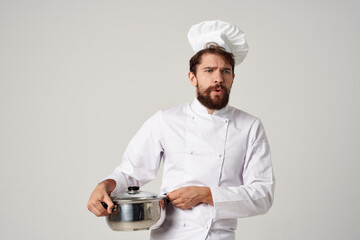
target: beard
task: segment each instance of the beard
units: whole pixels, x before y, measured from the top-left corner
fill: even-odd
[[[207,108],[213,110],[219,110],[225,107],[228,103],[229,102],[230,88],[228,89],[225,87],[221,85],[215,85],[217,86],[213,86],[209,87],[202,92],[200,90],[198,85],[196,89],[197,93],[197,98],[199,102]],[[223,91],[221,95],[215,95],[212,99],[210,95],[213,90],[218,89],[219,87]]]

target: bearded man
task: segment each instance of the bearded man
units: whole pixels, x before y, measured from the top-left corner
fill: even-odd
[[[104,181],[100,182],[91,195],[87,208],[97,216],[105,216],[110,214],[114,205],[109,196],[125,192],[128,186],[141,186],[155,178],[161,161],[163,161],[164,168],[161,191],[167,193],[167,197],[170,202],[166,207],[166,219],[162,226],[151,231],[151,239],[188,239],[235,239],[235,231],[237,224],[237,218],[264,214],[269,210],[273,202],[275,180],[273,174],[269,146],[262,123],[258,118],[228,105],[230,92],[234,79],[234,66],[243,61],[248,49],[243,32],[234,25],[217,20],[204,22],[193,26],[188,35],[190,43],[197,52],[190,60],[190,71],[188,75],[190,82],[196,89],[196,97],[193,102],[158,112],[145,123],[130,142],[124,154],[122,163]],[[109,206],[105,210],[100,202],[104,202]],[[200,51],[196,46],[201,46]]]

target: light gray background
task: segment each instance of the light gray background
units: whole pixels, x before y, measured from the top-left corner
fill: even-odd
[[[360,6],[359,1],[321,0],[292,1],[286,0],[260,1],[118,1],[96,1],[92,0],[52,1],[0,0],[0,190],[1,194],[0,239],[147,239],[149,232],[112,232],[103,218],[96,218],[86,208],[89,195],[99,180],[111,172],[119,162],[127,143],[146,119],[159,110],[193,100],[194,90],[187,79],[188,61],[193,53],[185,37],[190,26],[203,20],[219,19],[238,24],[247,35],[250,49],[247,59],[237,69],[231,97],[231,104],[261,118],[265,126],[271,146],[277,184],[274,205],[268,214],[239,220],[236,239],[267,240],[360,239],[359,220],[359,129],[360,116],[359,112]],[[158,178],[143,189],[150,191],[159,192],[161,172]]]

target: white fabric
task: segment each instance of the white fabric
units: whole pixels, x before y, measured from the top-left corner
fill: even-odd
[[[225,22],[218,20],[213,21],[205,21],[192,26],[188,33],[188,39],[191,46],[195,52],[197,52],[205,48],[207,43],[211,42],[215,42],[220,46],[225,48],[229,52],[233,53],[235,61],[235,65],[239,64],[243,61],[247,54],[249,48],[243,31],[239,29],[236,25]]]
[[[112,195],[115,195],[126,190],[128,185],[138,184],[141,186],[155,178],[162,158],[164,162],[164,170],[161,189],[161,193],[170,192],[180,187],[193,185],[210,187],[215,205],[201,204],[189,210],[184,210],[168,205],[165,223],[158,229],[152,231],[151,235],[152,239],[169,240],[196,239],[235,239],[234,231],[237,225],[237,218],[263,214],[271,207],[273,201],[274,181],[269,147],[265,133],[260,120],[238,109],[228,106],[220,110],[215,110],[212,115],[208,114],[206,109],[196,98],[193,103],[184,105],[157,113],[146,122],[130,142],[124,154],[122,162],[108,178],[114,179],[118,184]]]

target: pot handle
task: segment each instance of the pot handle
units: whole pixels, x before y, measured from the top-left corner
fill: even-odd
[[[169,198],[167,197],[167,193],[163,193],[162,196],[162,197],[166,197],[164,199],[166,204],[169,204],[170,202]]]
[[[101,202],[102,206],[106,209],[108,208],[108,206],[105,202]],[[114,206],[112,210],[112,212],[116,212],[117,208],[117,206],[115,203]]]

